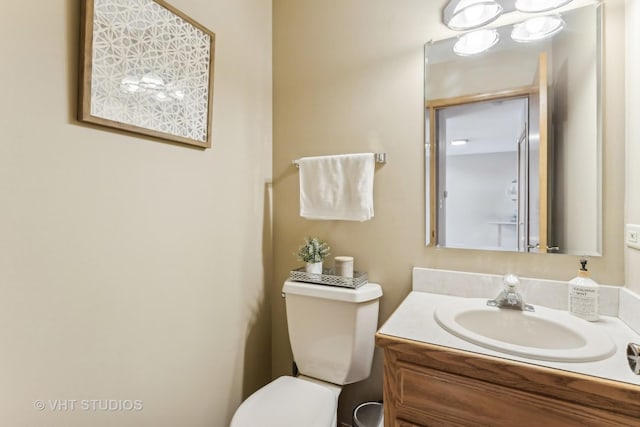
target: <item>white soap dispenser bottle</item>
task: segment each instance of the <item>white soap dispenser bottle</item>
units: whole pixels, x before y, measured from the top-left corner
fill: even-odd
[[[599,285],[589,277],[588,271],[586,267],[587,259],[580,259],[581,267],[578,272],[578,276],[568,282],[569,312],[574,315],[589,321],[596,321],[599,319],[598,310]]]

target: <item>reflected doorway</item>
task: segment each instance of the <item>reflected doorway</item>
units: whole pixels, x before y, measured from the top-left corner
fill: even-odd
[[[435,132],[435,157],[437,176],[435,181],[437,245],[450,248],[467,248],[523,252],[536,251],[539,246],[540,224],[540,188],[539,139],[535,132],[531,132],[530,119],[534,119],[530,110],[532,99],[528,94],[448,106],[441,106],[434,110]]]

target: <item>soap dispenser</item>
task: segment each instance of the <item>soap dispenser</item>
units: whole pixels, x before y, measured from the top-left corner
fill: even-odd
[[[586,267],[587,261],[585,258],[580,260],[581,267],[578,272],[578,276],[568,282],[568,286],[569,312],[574,315],[589,321],[596,321],[599,319],[598,310],[599,285],[589,277],[589,273]]]

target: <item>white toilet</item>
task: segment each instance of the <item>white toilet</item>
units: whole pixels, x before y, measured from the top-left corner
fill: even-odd
[[[352,289],[286,281],[283,288],[285,298],[289,336],[294,359],[300,373],[298,377],[285,376],[278,378],[255,392],[240,405],[231,422],[231,427],[335,427],[337,423],[337,405],[342,386],[366,379],[370,373],[374,349],[374,337],[377,327],[379,298],[383,295],[380,285],[368,283],[356,289]]]

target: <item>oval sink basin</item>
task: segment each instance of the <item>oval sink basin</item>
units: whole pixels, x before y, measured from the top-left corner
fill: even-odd
[[[566,362],[583,362],[601,360],[614,354],[616,347],[611,338],[592,324],[569,314],[568,312],[535,306],[535,312],[522,311],[486,306],[487,299],[461,299],[460,301],[439,306],[436,310],[434,316],[438,324],[449,332],[465,340],[490,349],[506,353],[539,360]]]

